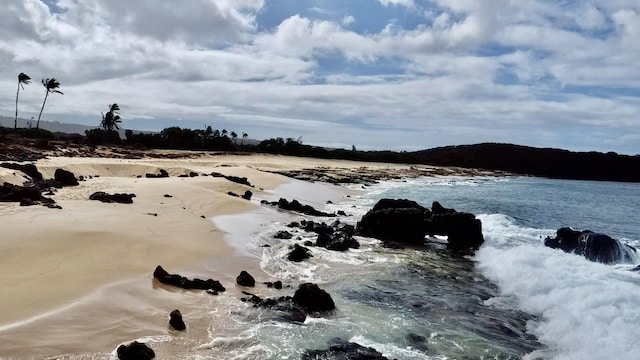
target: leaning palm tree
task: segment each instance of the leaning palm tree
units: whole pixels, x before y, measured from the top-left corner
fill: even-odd
[[[106,131],[114,131],[119,129],[119,123],[121,123],[121,119],[118,113],[120,111],[119,104],[115,103],[109,106],[109,110],[106,114],[102,113],[102,118],[101,127]]]
[[[21,87],[24,91],[24,84],[29,85],[31,81],[31,79],[28,75],[24,73],[20,73],[18,76],[18,85],[16,97],[16,108],[14,124],[14,129],[17,128],[18,110],[18,105],[19,93]]]
[[[60,84],[55,78],[47,78],[46,80],[42,78],[42,83],[46,90],[45,96],[41,110],[39,114],[36,126],[36,129],[39,129],[39,124],[44,107],[46,103],[47,99],[49,93],[58,93],[62,95],[64,94],[61,91],[57,90],[59,88]]]

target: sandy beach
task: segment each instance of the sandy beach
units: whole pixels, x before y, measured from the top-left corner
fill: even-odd
[[[220,215],[246,212],[260,207],[260,199],[273,199],[272,189],[295,180],[272,172],[315,168],[326,169],[387,171],[391,173],[408,170],[410,166],[299,158],[270,155],[210,155],[193,158],[167,159],[130,159],[63,157],[42,159],[35,163],[45,178],[51,178],[58,167],[85,178],[78,186],[62,188],[52,196],[62,209],[51,209],[41,206],[21,207],[16,203],[0,203],[0,253],[4,255],[0,267],[0,288],[4,289],[0,301],[0,358],[40,358],[68,353],[109,352],[120,343],[149,333],[150,328],[158,334],[167,334],[166,317],[172,306],[179,306],[188,313],[202,302],[206,294],[195,294],[168,288],[153,281],[151,274],[156,265],[190,276],[213,277],[232,289],[235,277],[241,269],[249,269],[260,277],[258,261],[241,255],[225,241],[225,234],[211,219]],[[110,204],[87,200],[96,191],[135,193],[134,204]],[[0,168],[0,180],[20,185],[25,180],[20,172]],[[221,177],[201,176],[212,172],[248,178],[254,188],[233,182]],[[297,191],[297,199],[319,201],[323,194],[312,188],[307,197],[304,188]],[[229,190],[242,195],[248,189],[255,194],[251,201],[227,195]],[[145,178],[145,173],[157,173],[164,168],[171,176],[166,178]],[[206,337],[208,320],[203,317],[201,330],[201,336]],[[189,172],[200,173],[195,177],[178,177]],[[233,229],[225,229],[228,237],[233,236]],[[190,336],[198,336],[195,324]],[[226,301],[212,297],[210,301]],[[212,267],[217,273],[207,273]]]

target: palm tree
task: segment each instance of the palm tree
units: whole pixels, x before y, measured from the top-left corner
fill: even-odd
[[[227,137],[228,131],[225,129],[224,128],[221,132],[222,137]]]
[[[14,125],[14,129],[17,128],[18,108],[18,103],[19,93],[21,86],[24,91],[24,84],[29,85],[31,81],[31,79],[28,75],[24,73],[20,73],[18,76],[18,85],[16,97],[16,109]]]
[[[45,96],[41,110],[39,114],[37,122],[36,129],[39,129],[39,124],[44,107],[46,103],[47,99],[49,93],[58,93],[62,95],[64,94],[61,91],[57,90],[59,88],[60,84],[55,78],[47,78],[46,80],[42,78],[42,83],[46,90]]]
[[[234,131],[230,131],[232,132],[230,134],[232,138],[234,143],[236,143],[236,140],[238,136],[236,132]]]
[[[241,146],[242,146],[244,141],[248,136],[248,134],[243,132],[242,137]]]
[[[121,123],[121,119],[118,113],[120,111],[119,104],[115,103],[109,106],[109,110],[106,114],[102,113],[102,118],[101,127],[106,131],[114,131],[119,129],[119,123]]]

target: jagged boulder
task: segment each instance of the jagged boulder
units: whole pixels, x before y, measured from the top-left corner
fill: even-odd
[[[325,291],[319,288],[318,284],[308,283],[304,283],[299,286],[293,297],[293,302],[304,309],[308,312],[325,312],[335,310],[335,304],[330,295]]]
[[[54,177],[55,182],[56,182],[60,183],[63,187],[66,186],[75,186],[79,185],[79,183],[77,179],[73,173],[69,171],[62,169],[59,168],[55,170]]]
[[[247,272],[243,270],[238,276],[236,279],[236,283],[241,286],[250,287],[254,287],[255,285],[255,279]]]
[[[149,347],[145,344],[135,341],[127,345],[120,345],[117,349],[117,353],[118,359],[123,360],[149,360],[155,358],[155,352]]]
[[[419,244],[424,243],[425,233],[424,221],[429,216],[424,210],[417,208],[387,208],[378,210],[371,210],[365,214],[357,224],[357,234],[362,236],[373,237],[381,240],[395,242]]]

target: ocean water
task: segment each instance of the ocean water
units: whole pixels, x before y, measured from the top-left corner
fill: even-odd
[[[474,257],[453,257],[441,245],[431,244],[422,249],[388,249],[375,239],[359,238],[361,249],[340,253],[311,247],[314,258],[299,264],[285,260],[289,245],[316,238],[299,230],[291,240],[275,240],[272,235],[285,228],[287,222],[307,218],[303,216],[288,215],[252,234],[246,246],[246,252],[259,259],[261,269],[270,276],[294,287],[301,282],[316,282],[333,295],[338,310],[331,316],[309,319],[303,324],[289,324],[270,318],[265,310],[253,309],[244,304],[230,303],[231,310],[222,316],[232,316],[225,329],[211,328],[212,340],[203,346],[211,352],[203,358],[270,359],[298,359],[305,349],[322,349],[335,336],[375,348],[391,359],[640,359],[640,275],[630,271],[636,263],[609,266],[590,262],[580,257],[544,247],[542,241],[559,227],[568,226],[602,232],[635,246],[640,244],[640,185],[605,182],[570,181],[530,178],[454,178],[428,178],[389,182],[366,188],[365,193],[336,204],[318,206],[331,211],[343,210],[351,216],[341,221],[354,223],[381,198],[408,198],[427,206],[437,200],[445,206],[476,214],[482,220],[485,243]],[[285,289],[271,294],[277,296],[294,290]]]

